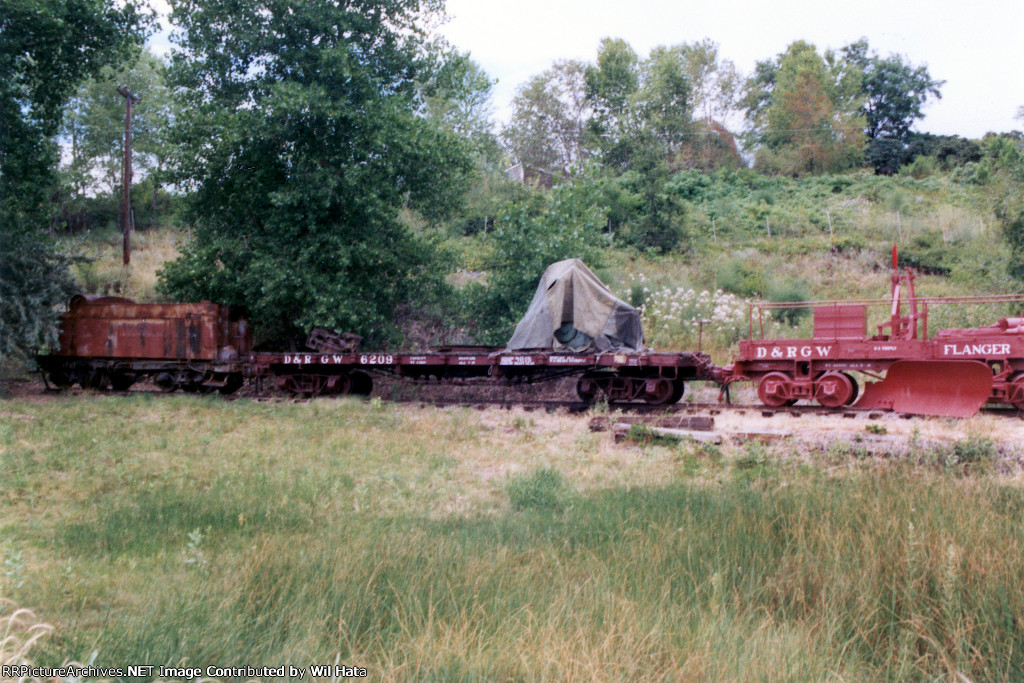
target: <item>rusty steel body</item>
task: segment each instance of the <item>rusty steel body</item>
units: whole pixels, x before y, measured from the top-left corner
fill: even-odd
[[[790,405],[798,400],[809,399],[834,408],[854,404],[860,393],[851,372],[859,372],[875,378],[887,372],[884,382],[868,383],[856,406],[900,410],[914,413],[963,417],[974,413],[984,402],[1009,403],[1024,410],[1024,319],[1005,317],[993,325],[977,328],[940,330],[931,339],[927,338],[928,305],[956,303],[1024,303],[1024,295],[984,297],[918,298],[914,295],[912,272],[894,275],[892,299],[848,302],[811,302],[814,312],[814,331],[812,339],[750,339],[739,342],[739,353],[733,365],[722,369],[720,379],[725,385],[738,381],[756,381],[761,402],[773,406]],[[891,306],[891,317],[871,336],[867,331],[867,306],[880,303]],[[767,304],[763,308],[781,308],[787,304]],[[905,286],[907,298],[901,301],[900,294]],[[903,304],[909,305],[909,313],[903,315]],[[751,312],[751,332],[755,329]]]
[[[80,295],[72,298],[68,312],[61,317],[59,348],[54,354],[39,357],[40,365],[56,385],[78,384],[100,388],[112,383],[115,388],[124,387],[145,376],[152,376],[166,389],[237,388],[247,365],[251,344],[247,320],[240,309],[205,302],[192,304],[141,304],[121,297],[97,297]]]
[[[372,385],[371,374],[391,376],[410,380],[452,382],[532,383],[567,377],[578,377],[577,392],[586,400],[639,401],[656,404],[674,403],[680,399],[687,381],[711,381],[714,371],[710,357],[702,353],[568,353],[536,350],[508,352],[497,348],[477,347],[444,347],[424,353],[258,353],[251,356],[255,375],[277,377],[278,386],[296,394],[315,395],[323,393],[368,393]]]

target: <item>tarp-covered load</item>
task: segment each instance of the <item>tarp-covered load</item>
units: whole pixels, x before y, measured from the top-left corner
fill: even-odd
[[[639,312],[616,297],[612,293],[580,259],[568,259],[550,265],[545,271],[527,313],[519,323],[507,346],[509,350],[532,349],[565,349],[574,351],[595,350],[599,351],[622,350],[641,351],[644,343]]]

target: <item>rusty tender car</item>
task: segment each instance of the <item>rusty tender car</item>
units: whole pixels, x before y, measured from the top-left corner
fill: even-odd
[[[59,348],[52,354],[37,357],[38,363],[51,383],[61,388],[75,384],[96,389],[126,390],[139,380],[148,378],[167,392],[179,389],[192,392],[219,390],[227,395],[242,387],[251,349],[249,327],[243,309],[204,302],[191,304],[140,304],[126,298],[77,295],[71,299],[68,312],[62,316],[59,334]]]

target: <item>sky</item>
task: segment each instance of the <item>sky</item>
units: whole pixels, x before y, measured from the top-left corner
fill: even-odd
[[[864,36],[879,54],[902,53],[914,66],[926,64],[933,79],[945,80],[940,101],[931,101],[916,127],[918,131],[978,138],[990,131],[1024,130],[1024,122],[1014,119],[1018,108],[1024,105],[1024,0],[845,0],[702,0],[448,0],[447,12],[451,19],[441,30],[455,47],[468,52],[497,83],[494,89],[495,117],[507,121],[516,87],[560,59],[594,60],[601,37],[623,37],[643,57],[654,47],[710,38],[720,45],[720,56],[731,59],[744,74],[751,73],[756,62],[783,52],[791,42],[801,39],[815,44],[820,50],[838,49]]]
[[[453,46],[470,55],[497,82],[493,91],[493,113],[500,122],[508,121],[516,88],[560,59],[594,60],[602,37],[624,38],[643,57],[655,46],[711,39],[720,45],[720,56],[732,60],[743,74],[750,74],[756,62],[783,52],[791,42],[801,39],[815,44],[820,50],[838,49],[864,36],[879,54],[901,53],[915,66],[926,64],[933,79],[944,80],[941,100],[928,103],[924,118],[915,125],[917,131],[977,138],[990,131],[1024,130],[1024,122],[1014,118],[1019,107],[1024,106],[1024,0],[770,0],[467,0],[447,0],[448,22],[439,28]],[[153,51],[163,55],[169,47],[166,31],[153,38]],[[166,0],[155,0],[155,7],[166,15]]]

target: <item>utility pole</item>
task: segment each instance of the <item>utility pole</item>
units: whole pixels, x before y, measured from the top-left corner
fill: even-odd
[[[130,190],[132,179],[131,128],[131,118],[132,106],[140,100],[126,86],[118,86],[117,90],[126,100],[123,178],[123,264],[128,265],[130,261],[130,230],[133,226],[133,219],[130,202]]]

